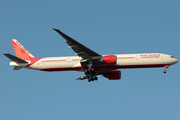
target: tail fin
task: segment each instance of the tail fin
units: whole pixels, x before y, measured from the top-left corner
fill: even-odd
[[[19,43],[16,39],[12,39],[11,42],[14,49],[15,53],[17,57],[22,59],[25,60],[32,60],[30,59],[35,58],[30,52]]]

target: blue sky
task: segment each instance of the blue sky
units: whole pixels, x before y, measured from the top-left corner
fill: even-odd
[[[9,39],[16,39],[32,53],[36,57],[63,56],[71,56],[75,54],[68,46],[63,38],[50,28],[57,28],[81,43],[100,54],[118,54],[141,53],[164,53],[172,55],[180,59],[179,49],[180,39],[180,1],[176,0],[152,0],[148,1],[142,0],[112,0],[105,0],[101,1],[95,0],[49,0],[45,1],[41,0],[33,0],[29,1],[25,0],[7,0],[0,3],[0,41],[1,39],[0,49],[1,53],[7,52],[15,55]],[[98,82],[77,81],[75,79],[83,75],[83,73],[74,71],[68,72],[45,72],[23,69],[16,71],[12,71],[13,67],[9,65],[10,60],[1,54],[0,59],[1,68],[0,85],[0,120],[51,120],[70,120],[74,119],[83,120],[103,120],[113,120],[117,119],[130,120],[134,119],[143,120],[161,119],[166,120],[172,119],[175,120],[180,120],[180,98],[179,63],[167,69],[167,74],[163,74],[163,68],[141,69],[122,69],[122,79],[118,81],[112,81],[100,76]]]

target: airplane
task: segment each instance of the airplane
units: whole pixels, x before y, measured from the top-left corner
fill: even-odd
[[[130,54],[122,54],[102,55],[97,53],[78,42],[64,33],[62,32],[58,29],[53,28],[56,32],[60,34],[66,41],[66,43],[70,46],[68,47],[73,49],[77,56],[59,57],[52,57],[36,58],[24,47],[15,39],[12,39],[11,42],[15,52],[16,56],[12,55],[8,53],[2,53],[11,60],[10,64],[11,66],[15,66],[13,70],[18,70],[22,68],[32,69],[36,70],[53,72],[56,71],[81,71],[85,74],[81,77],[77,78],[77,80],[83,80],[88,79],[89,82],[96,80],[98,80],[97,76],[102,75],[110,80],[120,80],[121,78],[121,71],[117,69],[141,68],[145,68],[164,67],[164,68],[163,72],[166,73],[166,70],[169,66],[174,64],[178,62],[178,61],[179,60],[172,56],[167,54],[155,53]]]

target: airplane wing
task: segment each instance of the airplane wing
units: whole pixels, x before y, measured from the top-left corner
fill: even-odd
[[[109,71],[102,71],[104,72],[96,71],[92,68],[93,65],[97,66],[95,65],[102,65],[103,63],[102,58],[103,60],[103,56],[95,52],[83,45],[67,35],[60,31],[60,30],[53,28],[53,30],[54,30],[60,34],[66,41],[66,42],[69,46],[71,48],[75,51],[76,55],[77,55],[82,58],[81,63],[80,61],[83,70],[84,70],[85,74],[84,76],[77,78],[77,80],[81,80],[88,79],[89,83],[91,81],[97,80],[97,75],[104,75]],[[87,69],[83,69],[85,68],[89,68]]]
[[[77,55],[82,58],[85,59],[92,59],[92,57],[99,57],[97,56],[101,57],[101,55],[95,52],[83,45],[67,35],[60,31],[60,30],[53,28],[53,30],[54,30],[60,34],[66,41],[70,48],[71,48],[75,51],[76,55]]]

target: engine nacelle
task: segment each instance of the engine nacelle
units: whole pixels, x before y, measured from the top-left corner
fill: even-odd
[[[117,60],[117,59],[116,55],[105,55],[107,56],[103,56],[103,64],[109,64],[113,65],[116,64]]]
[[[121,79],[121,71],[117,70],[113,70],[104,75],[104,77],[108,78],[110,80],[117,80]]]

